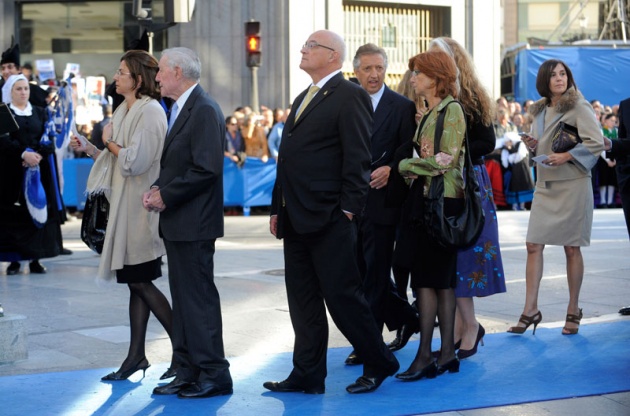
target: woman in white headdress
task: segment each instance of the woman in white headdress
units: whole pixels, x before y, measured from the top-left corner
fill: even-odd
[[[60,212],[57,205],[59,192],[54,159],[54,144],[47,140],[41,141],[47,130],[47,109],[29,104],[30,86],[23,74],[9,76],[2,89],[3,100],[9,107],[19,127],[17,131],[0,137],[0,226],[0,261],[11,261],[6,272],[9,276],[20,272],[20,260],[31,260],[29,269],[31,273],[45,273],[46,269],[38,259],[54,257],[60,254],[62,247],[61,221]]]

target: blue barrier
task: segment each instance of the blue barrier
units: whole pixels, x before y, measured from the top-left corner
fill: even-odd
[[[66,207],[73,207],[80,211],[84,209],[86,197],[85,192],[89,173],[93,164],[93,160],[89,158],[79,158],[75,159],[63,159],[63,175],[64,179],[63,194],[64,203]]]
[[[265,163],[260,159],[248,157],[242,168],[240,168],[227,157],[224,161],[224,206],[242,206],[244,215],[248,216],[250,211],[250,207],[257,206],[267,206],[271,205],[272,192],[276,177],[276,161],[272,158]]]
[[[276,176],[276,163],[273,158],[264,164],[261,159],[248,157],[242,169],[226,157],[224,161],[224,174],[223,178],[224,190],[224,206],[243,206],[244,215],[249,215],[249,208],[255,206],[266,206],[271,205],[271,195]],[[88,176],[93,163],[92,159],[85,158],[65,159],[63,163],[63,171],[64,181],[63,194],[64,202],[67,207],[73,207],[79,210],[83,210],[85,203],[85,192]]]

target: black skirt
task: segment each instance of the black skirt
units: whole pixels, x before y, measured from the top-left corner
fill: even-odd
[[[457,250],[446,249],[427,233],[423,225],[413,220],[414,215],[408,212],[403,214],[403,219],[407,220],[400,225],[399,236],[396,244],[394,264],[410,269],[411,274],[411,288],[420,288],[448,289],[456,287],[457,255]],[[445,198],[445,209],[448,214],[456,213],[463,208],[463,201],[459,199]],[[415,205],[417,209],[423,205],[421,203]],[[411,207],[407,204],[403,211]]]
[[[116,274],[117,282],[122,284],[135,283],[145,283],[150,282],[162,276],[161,263],[161,257],[156,258],[158,259],[135,265],[124,265],[122,269],[116,270]]]

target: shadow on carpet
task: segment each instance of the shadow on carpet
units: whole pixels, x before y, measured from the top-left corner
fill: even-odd
[[[505,333],[485,335],[485,345],[478,354],[462,362],[460,372],[455,374],[446,373],[435,379],[404,383],[391,377],[375,393],[355,396],[346,393],[345,387],[361,375],[361,367],[347,367],[343,363],[351,348],[329,349],[326,394],[314,396],[297,393],[284,394],[268,392],[261,386],[264,381],[285,379],[291,369],[291,353],[255,356],[251,355],[230,359],[234,388],[234,395],[208,399],[184,400],[171,396],[151,396],[152,389],[160,383],[158,377],[167,367],[168,362],[152,366],[144,379],[139,372],[124,382],[101,382],[100,377],[112,370],[106,369],[0,377],[3,415],[53,414],[58,415],[254,415],[412,415],[510,405],[531,402],[630,391],[628,346],[630,342],[630,320],[611,323],[582,325],[577,336],[562,336],[559,329],[539,328],[535,337],[529,331],[520,336]],[[415,354],[418,343],[412,341],[405,349],[396,353],[401,363],[401,371],[407,368]],[[434,340],[434,347],[438,348],[439,340]]]

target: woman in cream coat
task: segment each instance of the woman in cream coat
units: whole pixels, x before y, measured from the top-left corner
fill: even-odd
[[[565,325],[561,334],[568,335],[577,334],[583,313],[579,306],[579,295],[583,278],[584,266],[580,247],[590,245],[594,201],[591,180],[591,170],[604,148],[604,140],[591,106],[578,91],[569,67],[561,61],[552,59],[544,62],[538,72],[536,86],[539,93],[543,98],[530,106],[529,111],[534,118],[531,135],[522,139],[535,156],[547,155],[546,159],[538,164],[536,185],[527,234],[526,291],[525,307],[517,325],[507,331],[521,335],[532,323],[536,327],[543,319],[537,303],[539,290],[543,272],[543,251],[546,244],[564,246],[567,264],[567,276],[569,291],[569,300]],[[553,134],[561,121],[577,128],[583,142],[566,152],[556,153],[551,151]]]
[[[167,122],[165,112],[158,101],[160,94],[155,78],[158,70],[158,63],[156,59],[144,51],[130,50],[122,58],[114,79],[117,92],[126,99],[114,112],[111,123],[104,127],[102,139],[106,148],[101,152],[93,145],[74,138],[73,143],[74,150],[83,151],[96,160],[88,179],[88,190],[90,194],[105,192],[110,204],[109,218],[99,268],[99,277],[108,280],[116,276],[117,282],[127,284],[130,291],[129,309],[131,337],[128,355],[119,370],[104,376],[102,380],[124,380],[139,370],[145,371],[149,366],[145,353],[145,339],[149,315],[152,311],[170,337],[172,328],[172,312],[168,300],[152,281],[161,276],[161,258],[166,252],[158,230],[159,214],[146,211],[142,205],[142,195],[158,177],[160,159],[167,130]],[[176,375],[172,366],[161,378],[167,378]]]

